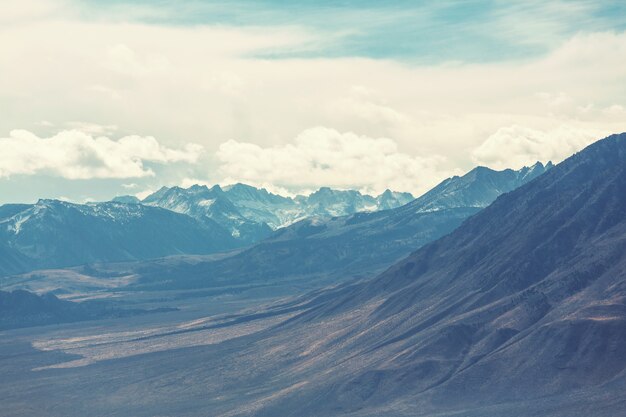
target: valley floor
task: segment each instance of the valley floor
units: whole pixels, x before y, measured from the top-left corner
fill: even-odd
[[[359,370],[353,367],[375,362],[375,357],[342,363],[337,360],[336,347],[325,351],[323,343],[348,331],[351,325],[377,306],[344,315],[334,322],[321,321],[300,333],[293,328],[294,317],[315,308],[315,297],[277,297],[253,293],[188,298],[177,294],[142,294],[133,296],[138,306],[176,306],[181,310],[149,315],[11,330],[0,333],[0,393],[3,416],[199,416],[294,415],[287,405],[274,406],[285,396],[306,388],[308,401],[311,395],[324,399],[328,392],[310,393],[317,380]],[[367,383],[352,392],[355,397],[340,399],[335,407],[320,414],[318,408],[296,415],[395,416],[550,416],[561,417],[614,416],[615,410],[626,410],[626,396],[619,394],[626,388],[623,377],[601,390],[572,392],[566,396],[551,396],[512,402],[463,405],[451,398],[448,403],[427,390],[415,396],[400,396],[397,401],[378,405],[370,401],[363,409],[357,404],[368,399],[370,388]],[[277,328],[287,328],[287,332],[272,332]],[[324,369],[332,375],[318,375]]]

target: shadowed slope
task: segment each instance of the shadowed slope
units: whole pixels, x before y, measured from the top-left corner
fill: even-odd
[[[55,200],[41,200],[34,205],[8,205],[0,207],[0,275],[23,272],[35,269],[78,265],[90,262],[106,262],[155,258],[175,254],[204,254],[232,248],[236,243],[232,237],[214,222],[200,223],[191,217],[160,208],[136,204],[104,203],[82,205]]]
[[[399,415],[417,415],[417,404],[437,410],[466,408],[556,395],[567,403],[568,394],[590,395],[605,386],[610,401],[626,382],[626,138],[626,134],[609,137],[576,154],[546,174],[515,191],[498,198],[496,202],[444,238],[427,245],[374,280],[325,300],[321,305],[291,322],[283,331],[313,335],[320,320],[342,329],[340,336],[323,339],[306,358],[319,371],[307,375],[306,387],[273,402],[259,415],[336,415],[361,410],[354,415],[367,415],[367,410],[394,410]],[[341,320],[360,310],[362,318],[342,328]],[[626,405],[620,402],[606,416],[624,412]]]

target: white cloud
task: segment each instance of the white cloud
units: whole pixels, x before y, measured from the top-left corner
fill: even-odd
[[[620,105],[616,104],[615,104],[603,109],[603,113],[613,116],[617,116],[622,117],[626,116],[626,108]]]
[[[4,4],[0,5],[0,24],[3,25],[15,24],[17,22],[27,21],[51,16],[67,7],[67,1],[63,0],[49,1],[51,0],[22,0],[18,2],[3,2]]]
[[[363,86],[357,85],[351,87],[349,94],[330,103],[329,107],[329,111],[337,117],[346,119],[352,117],[360,119],[361,123],[366,123],[385,126],[391,126],[405,123],[408,119],[406,115],[389,106],[384,99],[380,98],[379,94]]]
[[[113,133],[117,130],[117,125],[102,125],[94,123],[85,122],[77,121],[71,121],[64,124],[67,126],[68,130],[75,130],[83,132],[90,135],[109,135]]]
[[[596,130],[579,129],[568,126],[562,126],[549,131],[542,131],[515,125],[508,127],[502,128],[487,138],[485,142],[473,151],[472,158],[477,164],[489,166],[496,169],[517,168],[530,165],[538,161],[546,162],[550,161],[557,163],[597,140],[607,136],[609,132]]]
[[[565,105],[571,102],[572,99],[566,94],[562,92],[555,93],[545,92],[540,92],[535,95],[542,100],[547,104],[552,107],[557,107]]]
[[[253,155],[284,154],[294,146],[300,159],[305,146],[291,141],[308,126],[329,126],[339,132],[357,132],[371,138],[393,138],[395,153],[424,164],[419,173],[395,165],[410,166],[385,153],[381,167],[396,173],[388,176],[373,169],[358,175],[376,177],[371,181],[358,178],[341,166],[333,165],[334,179],[322,171],[289,169],[289,177],[266,175],[257,156],[251,172],[260,172],[267,178],[254,178],[232,155],[224,162],[223,177],[211,174],[210,181],[244,180],[261,184],[283,180],[274,186],[314,188],[323,181],[311,177],[313,171],[333,185],[348,183],[369,187],[388,186],[414,192],[434,178],[441,179],[456,169],[466,172],[478,161],[504,167],[546,159],[557,160],[576,148],[563,139],[564,149],[536,150],[537,134],[526,134],[518,146],[506,147],[498,129],[519,126],[550,137],[564,125],[573,128],[571,141],[578,143],[578,131],[610,133],[626,130],[622,99],[626,94],[626,32],[582,33],[563,43],[550,37],[551,52],[521,61],[447,65],[402,63],[391,60],[342,57],[278,59],[260,59],[261,53],[329,41],[326,34],[291,26],[257,28],[202,25],[165,25],[157,16],[150,25],[133,21],[131,9],[116,16],[87,16],[70,1],[27,0],[28,8],[0,2],[0,12],[7,8],[10,24],[0,25],[0,109],[0,133],[22,126],[43,135],[71,120],[91,121],[105,127],[75,125],[89,135],[111,136],[111,126],[118,126],[121,132],[154,132],[162,143],[184,150],[186,141],[202,144],[209,154],[219,151],[226,137],[238,140],[230,147]],[[38,154],[32,169],[2,159],[1,175],[27,170],[70,176],[151,175],[146,158],[121,158],[124,169],[114,170],[100,160],[109,160],[96,153],[95,161],[101,172],[80,161],[78,170],[60,168]],[[177,182],[186,177],[202,177],[202,173],[195,170],[169,170],[149,185],[138,180],[138,190]],[[412,155],[446,155],[446,161],[423,159]],[[524,25],[511,28],[507,21],[510,36],[517,37]],[[407,181],[399,184],[397,174],[407,175]]]
[[[217,156],[220,163],[219,172],[226,183],[239,181],[259,186],[270,184],[292,190],[314,189],[321,186],[329,186],[339,188],[354,188],[369,192],[380,192],[387,188],[410,191],[420,194],[451,173],[443,168],[445,160],[442,156],[419,157],[400,152],[395,141],[388,138],[372,138],[355,134],[351,132],[341,133],[333,129],[316,127],[303,131],[290,144],[268,147],[262,147],[258,145],[230,140],[220,145]]]
[[[39,173],[54,175],[70,179],[113,178],[128,178],[153,176],[154,172],[144,166],[144,162],[164,163],[177,162],[196,163],[203,148],[195,144],[187,144],[181,149],[174,149],[161,145],[154,137],[128,136],[115,140],[102,136],[95,137],[79,130],[66,130],[48,138],[41,138],[27,130],[13,130],[8,137],[0,138],[0,178],[18,174],[30,175]]]
[[[120,74],[135,77],[145,76],[153,74],[165,74],[170,70],[171,64],[167,58],[160,54],[155,54],[144,56],[139,56],[135,51],[125,44],[118,44],[108,48],[103,65],[110,70]]]

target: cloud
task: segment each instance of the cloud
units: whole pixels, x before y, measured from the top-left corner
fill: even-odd
[[[604,113],[613,116],[617,116],[622,117],[626,116],[626,108],[620,105],[616,104],[609,106],[604,109],[603,110]]]
[[[291,143],[270,147],[263,147],[255,144],[230,140],[220,145],[216,156],[220,163],[219,172],[226,183],[238,181],[256,185],[271,184],[291,190],[314,189],[321,186],[329,186],[339,188],[354,188],[370,192],[380,192],[387,188],[421,193],[451,173],[443,168],[445,160],[442,156],[419,157],[400,152],[395,141],[388,138],[373,138],[356,134],[351,132],[342,133],[336,130],[323,127],[317,127],[303,131]]]
[[[196,163],[203,148],[195,144],[187,144],[181,149],[173,149],[162,145],[153,137],[125,136],[116,141],[104,136],[95,137],[85,132],[77,130],[62,131],[49,138],[41,138],[27,130],[13,130],[8,137],[0,138],[0,178],[20,174],[24,175],[43,174],[52,175],[70,179],[112,178],[137,178],[155,175],[152,170],[144,166],[145,162],[164,164],[174,162]]]
[[[478,165],[486,165],[496,169],[517,168],[530,165],[538,161],[546,162],[550,161],[557,163],[597,140],[608,135],[609,132],[597,130],[579,129],[569,126],[563,126],[546,132],[515,125],[508,127],[502,128],[487,138],[485,142],[472,152],[472,158]]]
[[[571,102],[572,99],[566,94],[562,92],[555,93],[545,92],[541,92],[536,94],[536,96],[545,102],[549,106],[553,107],[557,107],[565,105]]]
[[[64,124],[70,130],[75,130],[83,132],[90,135],[109,135],[113,133],[117,130],[117,126],[113,125],[101,125],[94,123],[85,122],[77,121],[71,121]],[[51,128],[51,125],[47,126]]]
[[[626,123],[600,110],[620,102],[626,91],[626,33],[581,34],[557,46],[550,52],[525,61],[450,65],[402,63],[391,60],[346,57],[265,59],[258,57],[265,49],[298,47],[325,38],[325,32],[310,33],[301,27],[287,26],[264,28],[241,26],[144,24],[133,20],[81,19],[71,16],[40,19],[0,28],[0,74],[1,133],[19,126],[35,129],[37,121],[46,120],[58,127],[71,120],[84,120],[133,132],[157,132],[159,137],[171,143],[179,138],[202,144],[213,152],[226,137],[267,146],[285,143],[307,127],[319,125],[367,134],[372,137],[392,137],[404,149],[415,154],[431,153],[446,154],[469,169],[468,152],[500,127],[516,124],[541,130],[550,129],[580,116],[584,122],[616,131],[626,129]],[[592,102],[597,110],[581,114]]]
[[[163,55],[155,55],[143,57],[138,56],[136,52],[128,46],[124,44],[118,44],[108,48],[103,65],[111,71],[124,75],[135,77],[147,76],[153,74],[165,74],[170,70],[171,64]]]
[[[366,123],[376,125],[391,126],[407,122],[407,116],[396,110],[388,106],[384,99],[381,99],[377,93],[363,86],[357,85],[351,87],[350,94],[335,101],[329,104],[329,111],[339,118],[347,119],[353,117],[359,119],[361,123]]]
[[[51,1],[49,0],[25,0],[18,2],[12,2],[12,4],[7,3],[0,5],[0,24],[4,26],[17,23],[18,22],[31,21],[35,19],[39,19],[51,16],[67,7],[67,0],[61,0]]]
[[[618,132],[626,130],[624,112],[626,89],[626,32],[599,25],[604,33],[589,33],[589,26],[580,26],[578,17],[592,14],[567,6],[552,11],[550,20],[560,22],[564,12],[580,34],[572,37],[541,22],[542,31],[528,30],[525,19],[500,25],[512,41],[533,45],[547,40],[541,54],[494,61],[480,60],[445,65],[430,55],[407,60],[358,58],[353,55],[277,55],[267,60],[270,51],[300,50],[309,44],[333,44],[333,33],[302,26],[302,20],[287,19],[279,25],[254,26],[249,22],[216,25],[194,20],[192,24],[166,24],[166,15],[135,18],[134,6],[123,9],[78,7],[76,1],[25,0],[28,7],[0,1],[0,20],[7,16],[10,24],[0,25],[0,109],[0,132],[7,132],[19,125],[48,138],[57,127],[81,129],[88,136],[120,137],[127,132],[156,135],[161,143],[184,151],[187,141],[201,144],[209,155],[218,151],[227,138],[237,139],[235,144],[256,144],[264,155],[274,149],[289,149],[298,133],[311,126],[327,126],[339,132],[355,132],[369,138],[393,138],[397,152],[411,159],[426,155],[444,155],[447,159],[421,176],[408,172],[404,184],[371,169],[364,177],[390,178],[390,187],[412,191],[436,177],[440,180],[456,169],[467,172],[477,161],[504,167],[542,158],[557,159],[576,147],[566,147],[562,152],[521,149],[514,152],[502,144],[497,152],[488,150],[497,140],[482,144],[500,129],[516,126],[551,135],[565,125],[577,132]],[[130,174],[149,176],[136,181],[139,190],[179,183],[182,178],[206,177],[217,184],[230,178],[264,184],[270,181],[244,175],[242,165],[224,161],[225,168],[239,166],[237,171],[208,172],[207,167],[159,167],[142,158],[122,163]],[[281,180],[290,187],[300,181],[314,189],[318,183],[308,169]],[[4,199],[25,199],[21,183],[16,178],[13,187],[6,180],[0,193]],[[364,183],[337,167],[336,175],[348,175],[349,181],[330,179],[330,184]],[[442,42],[434,31],[436,43],[455,56],[459,43]],[[1,159],[3,175],[27,169]],[[411,26],[422,25],[421,30],[437,29],[438,25],[428,16]],[[58,175],[60,170],[38,162],[33,170]],[[60,190],[63,195],[92,195],[90,190],[73,191]],[[98,125],[67,126],[67,121],[87,121]],[[502,34],[483,22],[476,22],[485,31]],[[109,185],[123,193],[119,180]],[[92,168],[85,174],[75,173],[69,176],[92,176]],[[42,193],[30,187],[31,199]],[[386,49],[387,43],[382,37],[377,45]],[[374,24],[379,22],[378,15],[368,15]],[[494,48],[494,56],[501,57],[503,50]],[[104,164],[104,176],[114,172]],[[537,40],[519,38],[526,33]],[[465,34],[449,31],[456,38]],[[153,169],[159,178],[150,177]]]

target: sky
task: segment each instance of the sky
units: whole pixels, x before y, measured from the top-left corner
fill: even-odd
[[[449,176],[462,174],[477,165],[515,169],[541,161],[559,162],[592,142],[613,133],[626,132],[626,4],[622,1],[319,1],[20,0],[0,2],[0,203],[36,201],[40,198],[57,198],[80,202],[106,200],[122,194],[144,196],[163,186],[244,182],[283,194],[308,193],[322,186],[379,193],[387,188],[419,195]]]

